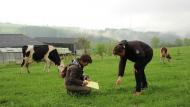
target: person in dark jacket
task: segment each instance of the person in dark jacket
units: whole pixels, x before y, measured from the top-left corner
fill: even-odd
[[[86,54],[83,55],[79,58],[72,61],[72,62],[68,67],[66,73],[65,80],[65,84],[68,94],[70,94],[85,95],[90,94],[91,90],[91,88],[87,87],[88,81],[86,81],[90,78],[87,76],[83,75],[83,68],[89,64],[90,63],[92,63],[92,60],[90,56]]]
[[[127,60],[127,59],[135,63],[134,66],[135,75],[136,83],[136,90],[134,94],[135,95],[140,95],[141,93],[141,89],[143,89],[147,88],[148,85],[146,79],[145,73],[144,71],[146,66],[151,60],[153,56],[153,51],[151,47],[145,43],[140,41],[129,41],[123,40],[120,42],[114,47],[113,54],[116,55],[120,56],[119,68],[118,77],[117,82],[116,80],[116,85],[119,85],[121,83],[123,75],[124,75],[125,68]]]

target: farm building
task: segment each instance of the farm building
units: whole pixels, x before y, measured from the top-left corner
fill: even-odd
[[[15,48],[20,48],[25,45],[43,45],[43,43],[38,41],[33,40],[30,38],[22,34],[0,34],[0,48],[8,47]]]
[[[32,40],[35,40],[41,42],[45,44],[53,45],[54,46],[58,48],[68,48],[70,52],[71,51],[73,53],[77,52],[76,51],[76,47],[75,38],[68,38],[54,37],[37,37]]]
[[[31,40],[30,38],[22,34],[0,34],[0,63],[3,63],[16,62],[20,63],[22,59],[22,46],[27,45],[33,45],[35,44],[42,45],[43,43],[36,41]]]
[[[56,47],[58,51],[61,56],[70,53],[74,53],[76,52],[75,43],[75,39],[73,38],[63,38],[45,37],[40,37],[34,38],[32,39],[22,34],[0,34],[0,63],[18,62],[19,64],[22,60],[22,46],[27,45],[42,45],[47,44],[52,45]]]

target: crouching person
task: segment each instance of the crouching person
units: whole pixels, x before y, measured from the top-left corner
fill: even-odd
[[[67,68],[65,79],[65,86],[67,90],[67,93],[71,95],[86,95],[90,94],[91,90],[91,88],[87,87],[88,81],[86,81],[90,78],[87,76],[83,75],[83,68],[89,64],[90,63],[92,63],[92,60],[90,56],[86,54],[83,55],[79,58],[72,61],[72,62]]]

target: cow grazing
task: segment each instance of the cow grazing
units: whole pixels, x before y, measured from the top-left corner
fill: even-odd
[[[164,61],[166,58],[169,63],[171,58],[171,57],[169,53],[168,52],[167,48],[166,47],[162,47],[160,50],[160,57],[163,63],[164,63]]]
[[[61,60],[57,51],[54,46],[48,45],[26,45],[28,46],[23,46],[22,49],[23,57],[23,61],[21,65],[22,68],[25,67],[27,68],[28,73],[30,73],[29,68],[28,69],[29,65],[30,64],[34,61],[39,62],[43,61],[45,62],[44,71],[45,71],[49,72],[50,66],[53,63],[58,67],[59,71],[62,71],[64,67],[64,66],[61,62]]]

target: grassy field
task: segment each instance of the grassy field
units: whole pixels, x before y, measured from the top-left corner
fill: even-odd
[[[56,68],[52,67],[50,73],[42,72],[43,68],[43,64],[33,64],[30,68],[32,74],[28,74],[25,72],[19,74],[20,69],[20,65],[8,64],[10,65],[0,65],[0,106],[16,106],[20,107],[22,106],[26,107],[30,106],[34,107],[38,106],[69,107],[132,107],[186,107],[190,107],[190,47],[182,47],[178,48],[170,48],[169,50],[173,59],[172,58],[171,63],[161,63],[159,57],[159,49],[154,50],[154,56],[152,61],[147,67],[146,71],[147,79],[149,84],[149,88],[140,96],[133,96],[132,93],[134,91],[135,81],[133,70],[133,63],[129,61],[127,62],[127,66],[123,80],[121,86],[115,86],[115,81],[117,78],[118,57],[113,56],[105,57],[103,61],[97,57],[93,57],[93,63],[86,67],[84,71],[95,81],[99,82],[100,90],[93,90],[90,96],[84,96],[80,97],[72,96],[67,95],[66,91],[64,87],[64,80],[60,78]]]

